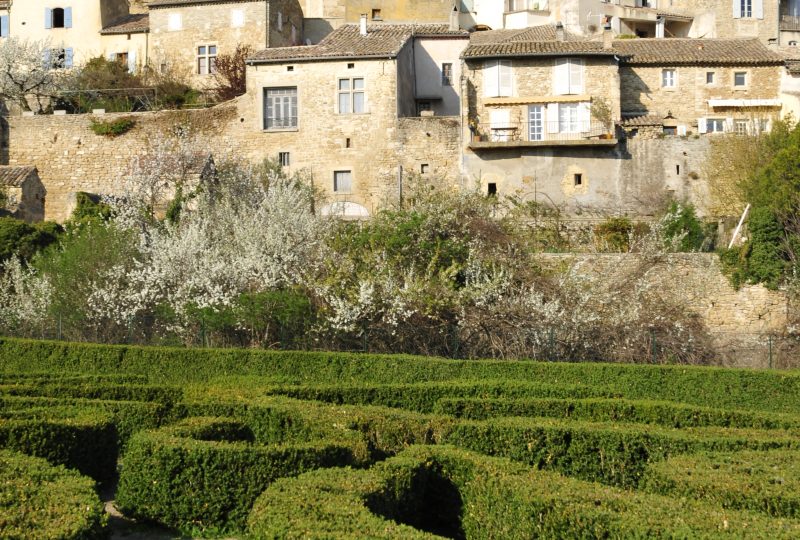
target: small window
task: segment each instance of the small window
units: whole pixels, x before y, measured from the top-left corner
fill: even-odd
[[[738,2],[738,12],[741,18],[751,18],[753,15],[753,0],[734,0],[734,2]]]
[[[577,186],[581,186],[583,183],[583,177],[582,173],[576,173],[573,175],[574,185]]]
[[[427,174],[429,171],[429,164],[421,164],[420,169],[420,173],[423,174]]]
[[[709,85],[713,85],[715,82],[715,72],[711,71],[706,73],[706,84]]]
[[[63,8],[54,8],[52,11],[52,28],[65,28],[65,13]]]
[[[673,69],[663,69],[662,72],[662,88],[672,88],[676,87],[676,71]]]
[[[442,63],[442,86],[453,86],[452,82],[453,72],[452,73],[453,63]]]
[[[720,119],[708,118],[706,121],[706,131],[709,133],[724,133],[724,123],[725,125],[724,119]]]
[[[216,72],[217,45],[204,45],[197,48],[197,74],[202,75],[209,75]]]
[[[171,13],[168,18],[168,31],[178,31],[182,30],[182,15],[179,13]]]
[[[748,131],[748,120],[735,120],[734,125],[734,130],[737,135],[746,135]]]
[[[294,66],[287,66],[287,72],[293,72],[294,70]]]
[[[680,170],[680,166],[678,163],[676,166],[676,175],[680,176],[679,175],[681,174]]]
[[[734,72],[734,87],[742,87],[747,86],[747,72]]]
[[[349,193],[352,188],[352,175],[351,171],[334,171],[334,192],[341,193]]]
[[[353,63],[348,63],[347,65],[347,69],[353,69],[355,68],[355,64]]]
[[[365,80],[362,78],[353,78],[351,79],[339,79],[338,84],[338,94],[339,114],[359,114],[365,112]]]
[[[493,183],[488,183],[487,190],[487,195],[491,197],[493,197],[497,195],[497,184],[492,182]]]
[[[372,9],[372,20],[377,21],[378,21],[382,20],[381,13],[381,9]]]
[[[349,137],[345,139],[345,148],[352,148],[352,144],[351,137],[350,139]]]
[[[288,152],[279,152],[279,164],[283,167],[288,167],[290,164],[290,153]]]

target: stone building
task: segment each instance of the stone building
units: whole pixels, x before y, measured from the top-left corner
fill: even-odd
[[[443,25],[399,25],[369,24],[364,20],[360,25],[342,25],[317,45],[311,46],[263,50],[249,60],[247,101],[249,109],[245,123],[257,134],[263,151],[291,170],[307,169],[313,176],[314,185],[328,195],[331,204],[326,211],[337,210],[356,215],[370,214],[390,197],[398,197],[404,172],[457,178],[460,54],[468,42],[468,33]],[[452,147],[452,157],[442,153],[441,144]]]
[[[0,166],[0,190],[9,201],[5,209],[0,208],[0,215],[6,212],[12,216],[30,223],[43,220],[44,216],[46,191],[39,177],[36,167],[28,166]]]
[[[297,45],[303,42],[303,13],[298,0],[151,0],[149,4],[150,38],[149,46],[151,61],[155,68],[163,71],[170,69],[180,74],[189,76],[193,86],[201,88],[209,86],[217,55],[233,53],[238,45],[250,46],[254,50],[270,47],[281,47]]]

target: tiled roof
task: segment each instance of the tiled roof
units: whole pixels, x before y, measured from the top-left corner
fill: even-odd
[[[358,24],[347,24],[336,29],[317,45],[274,48],[265,49],[256,53],[248,59],[248,63],[275,63],[289,61],[299,61],[366,58],[395,58],[411,36],[426,37],[443,37],[468,38],[468,32],[461,30],[451,31],[448,25],[427,24],[423,25],[399,24],[385,24],[369,25],[367,35],[362,37]]]
[[[657,126],[663,126],[664,120],[660,116],[654,115],[644,115],[625,119],[621,123],[623,127],[634,127]]]
[[[8,9],[10,6],[10,1],[8,0],[4,1],[0,0],[0,9]]]
[[[563,40],[557,39],[557,32],[554,25],[543,25],[520,30],[498,30],[478,32],[473,33],[470,38],[470,45],[464,52],[462,56],[466,59],[494,58],[499,57],[545,56],[570,55],[606,55],[610,56],[615,54],[614,50],[604,48],[602,41],[592,41],[569,33],[564,31]]]
[[[149,31],[149,14],[129,14],[101,30],[101,34],[105,35],[120,34],[144,33]]]
[[[36,172],[36,167],[30,166],[0,166],[0,186],[19,187],[31,174]]]
[[[149,8],[154,8],[174,6],[193,5],[209,4],[228,3],[255,2],[265,2],[268,0],[151,0],[149,4],[148,3]]]
[[[626,57],[624,62],[634,65],[708,65],[719,64],[742,65],[776,65],[783,62],[783,58],[778,54],[770,50],[757,39],[700,39],[678,38],[641,38],[625,40],[615,40],[613,46],[618,55]]]

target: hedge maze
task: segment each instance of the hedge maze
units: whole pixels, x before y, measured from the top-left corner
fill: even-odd
[[[193,535],[250,538],[512,538],[799,538],[800,524],[800,374],[666,366],[460,361],[324,353],[200,351],[95,346],[0,339],[0,538],[103,538],[109,531],[98,489],[115,491],[115,505],[127,517]]]

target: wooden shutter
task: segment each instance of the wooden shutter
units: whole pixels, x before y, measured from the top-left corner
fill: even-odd
[[[513,73],[512,62],[509,60],[501,60],[499,63],[499,96],[509,97],[512,96],[513,90]]]
[[[52,67],[51,60],[51,50],[46,48],[43,52],[43,59],[42,57],[43,64],[45,69],[49,69]]]
[[[698,133],[703,134],[707,133],[707,119],[704,117],[700,117],[702,118],[698,118]]]
[[[64,27],[67,28],[72,28],[72,8],[70,7],[66,7],[68,8],[64,8]]]
[[[9,15],[0,16],[0,37],[8,37],[10,33],[9,22]]]
[[[485,62],[483,72],[484,97],[497,97],[499,94],[499,62],[495,60],[492,60]]]
[[[763,0],[753,0],[752,8],[753,10],[753,17],[757,19],[763,19],[764,17]]]
[[[559,133],[559,105],[556,103],[551,103],[547,105],[546,123],[547,127],[547,133]]]
[[[129,50],[128,55],[128,71],[131,73],[135,73],[137,65],[136,52],[135,48],[134,50]]]
[[[570,59],[568,64],[569,68],[569,94],[582,94],[584,86],[584,65],[582,60],[578,59]]]
[[[64,48],[64,68],[73,68],[74,53],[72,48]]]
[[[45,29],[51,29],[52,27],[52,9],[48,8],[45,8]]]
[[[733,10],[732,14],[734,19],[738,19],[742,17],[741,2],[743,0],[731,0],[732,2],[732,10]]]
[[[578,131],[585,132],[590,131],[591,123],[590,102],[581,102],[578,106],[578,119],[579,127]]]
[[[569,93],[569,63],[568,59],[560,58],[556,58],[553,73],[553,89],[554,95],[564,95]]]

